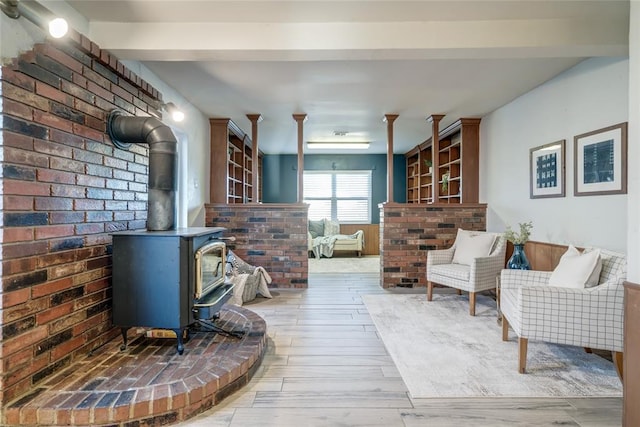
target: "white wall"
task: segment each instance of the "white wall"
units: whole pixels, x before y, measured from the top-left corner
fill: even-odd
[[[632,160],[629,167],[628,228],[628,241],[627,248],[630,262],[628,264],[628,280],[635,283],[640,283],[640,238],[640,169],[637,164],[640,157],[640,0],[632,0],[630,6],[629,69],[629,155]]]
[[[586,196],[574,197],[573,136],[626,121],[629,116],[628,67],[630,62],[625,58],[595,58],[586,60],[544,84],[484,117],[481,123],[480,201],[488,203],[487,229],[491,231],[503,231],[507,224],[516,228],[519,222],[533,221],[532,240],[581,246],[595,246],[623,252],[627,251],[627,195]],[[556,141],[566,139],[566,196],[561,198],[529,199],[529,149]],[[630,168],[634,168],[637,161],[629,160]]]
[[[8,17],[2,12],[0,12],[0,56],[3,64],[8,63],[12,58],[17,57],[20,52],[24,52],[32,48],[35,43],[39,43],[45,40],[45,33],[26,19],[12,19]]]

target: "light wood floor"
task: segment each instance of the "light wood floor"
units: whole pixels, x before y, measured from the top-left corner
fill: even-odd
[[[544,399],[481,398],[477,399],[410,399],[405,385],[378,335],[360,295],[390,292],[417,292],[424,293],[424,289],[387,291],[380,288],[378,274],[310,274],[308,290],[275,290],[273,299],[245,305],[263,317],[268,323],[269,348],[261,366],[249,385],[226,399],[218,406],[180,425],[185,426],[276,427],[327,426],[456,426],[565,426],[604,427],[621,425],[622,398]]]

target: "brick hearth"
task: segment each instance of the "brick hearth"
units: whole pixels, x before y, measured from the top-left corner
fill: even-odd
[[[5,409],[3,425],[161,425],[186,419],[213,406],[247,383],[259,365],[266,348],[266,322],[256,314],[241,307],[225,306],[216,324],[226,329],[247,331],[242,339],[201,332],[192,333],[183,355],[176,354],[175,339],[147,338],[140,334],[134,336],[125,351],[120,351],[121,339],[115,339],[37,387],[30,393],[9,404]]]

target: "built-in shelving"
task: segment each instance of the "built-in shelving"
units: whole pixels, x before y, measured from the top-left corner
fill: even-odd
[[[480,119],[470,118],[462,118],[438,133],[438,137],[435,148],[431,137],[405,154],[407,165],[407,203],[478,203],[478,183],[479,167],[478,163],[479,147],[479,127]]]
[[[211,129],[211,168],[210,195],[211,203],[242,203],[257,202],[254,197],[256,193],[253,188],[253,165],[251,140],[231,119],[210,119]],[[258,173],[261,174],[261,166],[262,154],[259,153]]]

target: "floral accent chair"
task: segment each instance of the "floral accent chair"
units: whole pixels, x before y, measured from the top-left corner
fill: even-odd
[[[431,250],[427,252],[427,300],[432,301],[434,283],[457,289],[459,294],[464,291],[469,293],[469,314],[475,317],[476,293],[491,289],[496,289],[496,280],[505,265],[506,240],[502,234],[477,231],[468,231],[459,229],[454,243],[451,248],[443,250]]]
[[[592,349],[611,350],[618,374],[622,379],[623,322],[623,306],[624,292],[623,283],[626,279],[627,270],[626,255],[599,249],[587,249],[581,253],[571,246],[553,272],[529,270],[502,270],[501,277],[500,306],[503,317],[502,341],[507,341],[510,325],[518,336],[519,348],[518,371],[525,373],[528,340],[537,340],[552,343],[584,347],[588,351]]]

